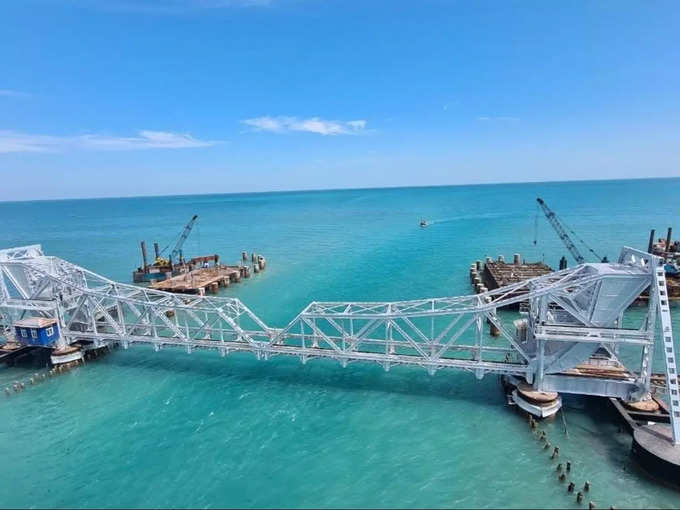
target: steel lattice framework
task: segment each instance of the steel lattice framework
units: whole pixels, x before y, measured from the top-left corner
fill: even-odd
[[[652,355],[659,316],[676,441],[680,439],[680,408],[668,300],[660,258],[625,247],[617,264],[585,264],[476,295],[392,302],[312,302],[282,329],[269,327],[238,299],[181,295],[118,283],[62,259],[44,255],[39,245],[0,251],[0,325],[5,336],[12,336],[12,323],[27,316],[53,317],[59,321],[62,346],[85,340],[97,346],[114,343],[127,347],[134,342],[152,344],[157,350],[165,346],[179,346],[190,350],[204,348],[215,349],[223,355],[236,351],[250,351],[260,360],[279,355],[298,356],[303,363],[316,358],[331,358],[342,364],[367,360],[381,365],[387,370],[396,364],[424,367],[431,373],[448,367],[472,372],[479,378],[488,373],[522,376],[537,389],[638,399],[649,393]],[[641,348],[640,367],[628,370],[629,377],[616,379],[571,376],[568,371],[597,355],[619,365],[618,350],[622,344]],[[647,288],[651,291],[646,315],[638,329],[623,329],[624,310]],[[497,309],[526,300],[530,311],[510,329]],[[484,322],[492,323],[501,334],[497,339],[485,333]]]

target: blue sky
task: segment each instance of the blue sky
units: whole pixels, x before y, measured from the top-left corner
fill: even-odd
[[[166,0],[24,0],[0,5],[0,200],[472,183],[520,181],[680,176],[680,4],[676,1],[596,1],[589,2],[500,1]]]

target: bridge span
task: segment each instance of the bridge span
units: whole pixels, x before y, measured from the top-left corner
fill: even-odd
[[[59,334],[54,346],[62,348],[79,341],[93,342],[95,346],[119,344],[126,348],[133,343],[149,343],[157,350],[169,345],[187,349],[213,349],[224,355],[238,351],[250,351],[260,360],[280,355],[295,356],[304,363],[315,358],[330,358],[344,364],[361,361],[380,363],[386,370],[398,364],[426,368],[432,374],[444,368],[470,371],[480,378],[487,374],[504,374],[526,379],[536,390],[616,397],[630,402],[649,398],[654,348],[662,350],[669,396],[673,444],[680,444],[680,400],[669,305],[662,261],[656,256],[625,247],[616,263],[587,263],[477,295],[390,302],[311,302],[283,328],[270,327],[237,298],[180,295],[116,282],[60,258],[45,255],[39,245],[0,250],[0,335],[14,340],[16,322],[30,317],[55,319]],[[643,318],[633,327],[624,327],[625,312],[645,289],[649,289],[649,301]],[[528,302],[528,312],[508,326],[497,309],[522,301]],[[638,363],[629,367],[619,352],[622,347],[639,350]],[[501,337],[492,339],[484,330],[485,321],[495,325]],[[606,370],[581,370],[585,367],[612,368],[618,377],[608,376]]]

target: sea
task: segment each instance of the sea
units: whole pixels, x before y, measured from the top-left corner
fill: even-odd
[[[216,353],[150,348],[133,344],[10,397],[0,394],[0,507],[373,507],[582,508],[592,501],[600,508],[679,508],[680,493],[648,477],[630,457],[631,438],[618,424],[605,400],[564,395],[563,417],[539,425],[560,449],[560,462],[572,462],[570,476],[579,490],[587,480],[592,486],[581,505],[558,479],[555,465],[520,414],[506,403],[497,375],[478,380],[471,373],[441,370],[431,377],[424,369],[356,364],[343,368],[334,361],[300,361],[278,357],[263,362],[246,353],[221,357]],[[183,249],[186,257],[218,253],[222,262],[238,262],[242,251],[266,256],[267,270],[219,292],[240,299],[270,326],[283,327],[311,301],[335,300],[350,301],[400,300],[470,294],[469,264],[487,256],[543,261],[555,269],[563,255],[574,261],[535,203],[541,196],[564,222],[586,259],[596,262],[594,252],[615,261],[623,245],[645,250],[652,227],[663,238],[669,225],[680,235],[680,179],[634,180],[369,189],[12,202],[0,202],[0,248],[41,243],[44,253],[61,257],[117,281],[131,283],[132,271],[141,265],[140,241],[172,247],[185,223],[195,214],[200,216]],[[41,367],[1,367],[0,388],[27,378]],[[673,307],[676,348],[680,348],[680,307]]]

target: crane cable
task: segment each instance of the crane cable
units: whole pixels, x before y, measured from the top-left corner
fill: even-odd
[[[562,220],[562,223],[569,232],[572,233],[575,238],[590,252],[596,257],[597,261],[602,261],[602,257],[601,257],[581,238]]]
[[[534,236],[533,243],[535,247],[537,245],[538,235],[538,220],[540,211],[540,207],[538,203],[536,205],[536,211],[534,221]]]
[[[198,249],[198,253],[200,256],[202,252],[201,249],[201,243],[200,228],[200,224],[197,223],[196,226],[197,239]]]
[[[171,244],[176,244],[177,241],[181,235],[181,231],[177,236],[170,241],[159,253],[161,255],[169,248]]]
[[[563,218],[560,217],[559,220],[565,228],[567,230],[591,253],[595,256],[598,261],[603,261],[604,259],[597,254],[579,235],[564,222]],[[537,246],[538,236],[538,220],[540,211],[540,207],[537,202],[536,208],[536,212],[534,222],[534,237],[533,244]]]
[[[159,255],[163,255],[164,252],[172,245],[176,245],[179,240],[183,234],[184,233],[184,229],[183,229],[159,252]],[[197,229],[199,228],[199,224],[195,223]],[[200,236],[199,238],[199,253],[200,251]]]

